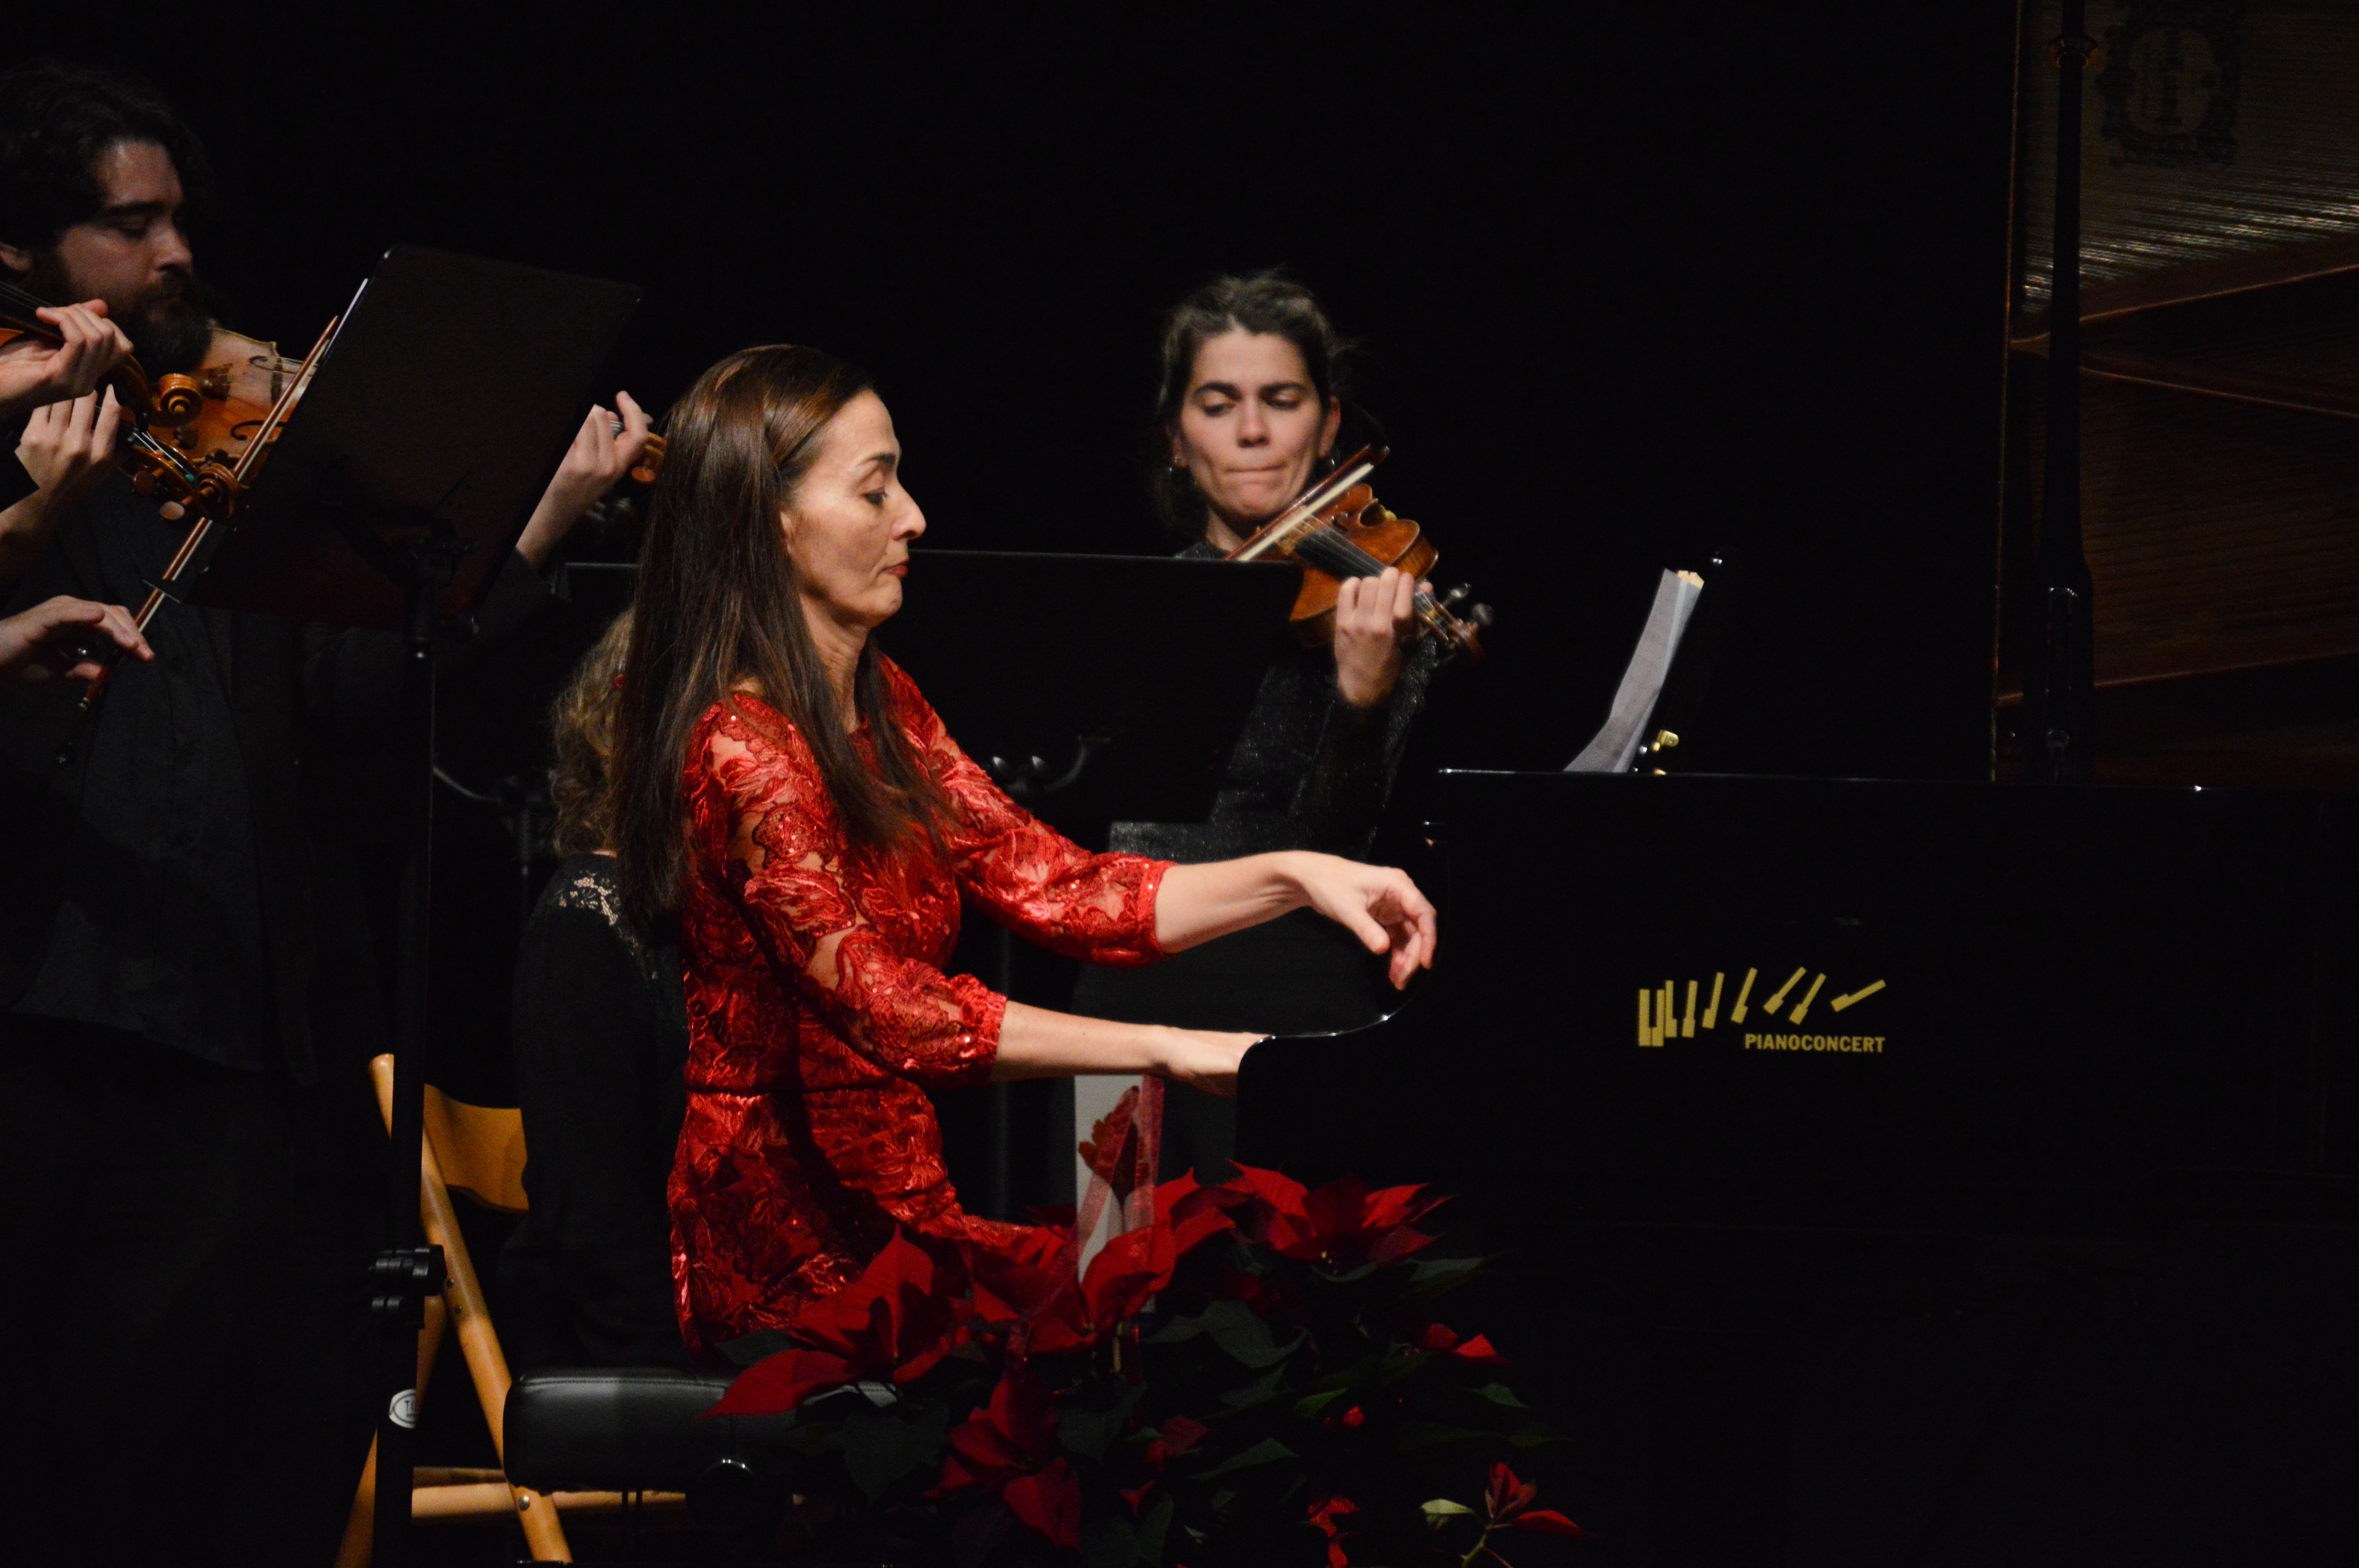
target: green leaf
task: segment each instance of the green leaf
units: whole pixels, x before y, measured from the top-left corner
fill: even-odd
[[[936,1457],[943,1447],[951,1423],[947,1405],[929,1400],[906,1417],[900,1412],[907,1407],[857,1409],[846,1417],[842,1429],[846,1470],[869,1501],[876,1501],[895,1483]]]
[[[1427,1447],[1462,1442],[1495,1439],[1495,1434],[1425,1422],[1403,1422],[1398,1432],[1399,1449],[1404,1452]]]
[[[1479,1258],[1428,1258],[1412,1264],[1408,1287],[1402,1298],[1406,1303],[1421,1303],[1434,1300],[1465,1282],[1483,1268],[1489,1260]]]
[[[1117,1512],[1085,1523],[1082,1533],[1081,1558],[1082,1568],[1132,1568],[1137,1558],[1136,1532],[1131,1521]]]
[[[1293,1451],[1274,1438],[1266,1438],[1203,1473],[1199,1478],[1206,1479],[1235,1471],[1300,1457]]]
[[[1136,1539],[1136,1561],[1159,1568],[1163,1561],[1166,1538],[1175,1511],[1174,1499],[1167,1494],[1159,1499],[1140,1522]]]
[[[1096,1410],[1069,1405],[1059,1413],[1058,1434],[1060,1444],[1076,1456],[1101,1462],[1114,1440],[1126,1425],[1133,1409],[1146,1391],[1144,1384],[1129,1386],[1112,1406]]]
[[[1301,1345],[1303,1336],[1299,1333],[1281,1346],[1276,1340],[1268,1324],[1240,1301],[1226,1299],[1213,1301],[1199,1317],[1179,1319],[1149,1336],[1150,1344],[1177,1343],[1206,1334],[1226,1356],[1251,1368],[1267,1368],[1288,1357]]]
[[[1274,1368],[1254,1382],[1222,1395],[1221,1403],[1233,1412],[1241,1412],[1265,1403],[1283,1393],[1286,1389],[1286,1368],[1282,1366]]]
[[[1505,1385],[1493,1383],[1474,1391],[1482,1398],[1493,1403],[1506,1407],[1519,1410],[1527,1408]]]
[[[1347,1386],[1312,1394],[1296,1402],[1293,1411],[1297,1416],[1306,1420],[1315,1419],[1323,1410],[1343,1398],[1353,1390]]]
[[[1420,1504],[1421,1511],[1431,1520],[1450,1516],[1471,1516],[1473,1511],[1470,1508],[1447,1498],[1434,1498]]]

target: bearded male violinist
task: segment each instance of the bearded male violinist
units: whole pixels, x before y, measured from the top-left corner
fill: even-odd
[[[0,1298],[0,1537],[16,1561],[321,1563],[332,1556],[375,1415],[363,1306],[381,1137],[364,1063],[387,1045],[334,758],[361,755],[399,692],[398,640],[166,602],[147,629],[153,660],[125,659],[71,766],[52,761],[76,692],[67,680],[5,687],[0,700],[0,1255],[13,1285]],[[183,214],[206,172],[201,146],[172,108],[145,84],[97,71],[43,64],[0,75],[0,276],[47,300],[101,301],[151,376],[196,367],[212,338]],[[103,394],[35,413],[18,449],[41,491],[0,529],[0,588],[13,611],[69,598],[112,606],[138,603],[179,535],[105,463],[117,416]],[[625,431],[594,408],[484,605],[472,648],[515,628],[545,594],[535,569],[642,449],[647,419],[624,397]]]

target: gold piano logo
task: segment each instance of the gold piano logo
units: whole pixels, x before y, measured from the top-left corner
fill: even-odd
[[[1743,1036],[1745,1050],[1852,1054],[1882,1054],[1886,1037],[1879,1035],[1803,1033],[1802,1027],[1817,1008],[1829,976],[1802,966],[1798,968],[1756,1006],[1752,998],[1761,971],[1746,968],[1726,1018],[1731,1026],[1744,1026],[1754,1011],[1773,1021],[1782,1013],[1789,1033],[1768,1032],[1758,1023]],[[1728,973],[1715,971],[1700,1015],[1698,1006],[1702,989],[1700,979],[1686,980],[1681,1008],[1679,983],[1670,980],[1637,990],[1637,1044],[1643,1048],[1661,1048],[1669,1039],[1694,1038],[1700,1030],[1716,1031]],[[1858,988],[1826,998],[1825,1010],[1839,1015],[1886,989],[1886,982],[1879,978]],[[1808,975],[1808,988],[1794,995]]]

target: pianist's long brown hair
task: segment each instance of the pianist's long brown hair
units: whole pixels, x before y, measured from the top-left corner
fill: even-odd
[[[887,849],[913,829],[931,830],[948,806],[894,722],[892,696],[873,641],[863,651],[853,684],[856,717],[866,721],[875,766],[864,758],[813,644],[780,521],[819,452],[827,423],[873,383],[863,370],[816,349],[780,345],[743,350],[711,367],[669,411],[667,454],[654,492],[638,576],[614,751],[614,826],[626,911],[647,929],[677,910],[685,870],[683,774],[690,736],[704,713],[745,681],[793,724],[814,759],[847,838],[860,849]]]

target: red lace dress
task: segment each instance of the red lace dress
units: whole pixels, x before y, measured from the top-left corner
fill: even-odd
[[[676,1299],[686,1340],[696,1350],[785,1321],[798,1306],[852,1280],[901,1225],[924,1232],[1014,1242],[1018,1230],[965,1215],[948,1180],[928,1087],[987,1080],[1006,1000],[973,979],[941,972],[959,934],[962,892],[1010,928],[1061,954],[1100,964],[1138,966],[1163,957],[1153,936],[1156,894],[1169,862],[1085,852],[1016,806],[960,751],[907,676],[887,663],[899,723],[956,808],[940,852],[919,834],[887,856],[851,850],[806,744],[783,715],[744,695],[710,709],[696,729],[685,766],[691,857],[679,914],[690,1033],[686,1117],[669,1183]]]

